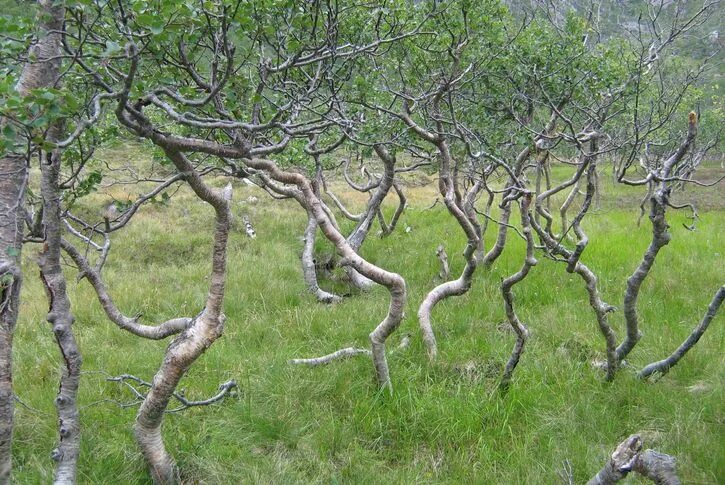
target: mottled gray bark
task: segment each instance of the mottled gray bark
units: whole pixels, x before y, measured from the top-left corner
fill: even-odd
[[[580,190],[581,178],[579,178],[571,190],[560,208],[560,216],[562,232],[563,233],[568,230],[568,225],[567,214],[570,207],[576,198]],[[573,239],[571,235],[567,233],[567,239]]]
[[[439,260],[441,265],[441,269],[439,273],[439,277],[443,280],[448,280],[450,277],[450,271],[447,254],[443,245],[439,245],[436,251],[436,254]]]
[[[642,451],[642,439],[637,435],[631,435],[617,447],[604,467],[593,478],[588,481],[586,485],[613,485],[622,480],[633,471],[647,478],[658,485],[681,485],[676,473],[676,461],[674,457],[650,449]]]
[[[627,333],[625,339],[617,348],[617,356],[619,363],[630,353],[641,337],[636,306],[641,286],[650,271],[661,248],[668,244],[671,238],[665,216],[668,193],[658,191],[651,198],[650,220],[652,224],[652,239],[644,255],[643,259],[633,274],[628,278],[624,298],[624,312]]]
[[[670,192],[669,179],[671,172],[675,165],[679,163],[695,140],[697,132],[697,119],[695,113],[690,113],[688,132],[684,141],[664,163],[656,176],[659,186],[650,199],[650,211],[649,218],[652,225],[652,239],[639,265],[633,274],[628,278],[624,298],[624,314],[626,322],[627,331],[625,339],[617,348],[617,357],[620,363],[630,353],[641,337],[636,306],[641,286],[648,275],[660,250],[669,243],[671,236],[666,218],[666,212]]]
[[[511,205],[508,201],[502,208],[496,240],[493,247],[486,253],[482,261],[483,265],[486,267],[490,267],[503,252],[507,240],[508,228],[508,224],[511,212]]]
[[[646,378],[656,373],[663,375],[679,362],[684,355],[697,343],[704,333],[717,313],[725,297],[725,286],[721,286],[715,294],[703,318],[699,324],[688,337],[670,356],[665,359],[649,364],[639,372],[638,377],[642,379]]]
[[[20,265],[20,254],[22,247],[23,218],[22,213],[28,174],[28,162],[24,155],[5,153],[0,157],[0,484],[9,483],[11,474],[11,450],[13,423],[12,356],[13,333],[17,322],[22,275]],[[38,20],[38,39],[31,49],[30,56],[33,60],[25,65],[16,88],[19,95],[27,95],[33,89],[53,86],[58,77],[60,41],[60,35],[64,10],[61,2],[40,1]],[[4,126],[7,120],[1,120],[0,125]]]
[[[527,328],[519,319],[514,309],[512,288],[527,276],[531,268],[538,263],[534,255],[534,243],[529,212],[532,196],[529,192],[522,197],[520,209],[521,215],[522,231],[526,239],[526,252],[523,264],[519,271],[503,280],[501,287],[507,318],[516,336],[516,341],[510,357],[505,366],[499,388],[504,391],[508,389],[515,369],[523,352],[529,333]]]
[[[403,191],[399,184],[393,181],[393,187],[399,200],[399,203],[389,223],[386,222],[381,209],[378,209],[378,218],[381,228],[381,237],[386,237],[394,232],[400,217],[406,208],[407,200]]]
[[[588,211],[594,197],[595,187],[594,179],[596,168],[597,167],[593,159],[587,170],[587,188],[585,198],[579,211],[572,222],[571,227],[578,239],[574,250],[568,259],[567,272],[571,273],[574,272],[576,265],[581,257],[589,242],[588,237],[581,226],[581,222]],[[595,150],[595,146],[591,147]],[[565,227],[564,231],[568,231]]]

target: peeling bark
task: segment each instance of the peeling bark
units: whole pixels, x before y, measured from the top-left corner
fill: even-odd
[[[4,153],[0,159],[0,275],[0,372],[0,483],[9,483],[11,474],[12,458],[11,448],[13,427],[14,397],[12,387],[12,341],[18,315],[22,277],[20,265],[23,231],[23,207],[28,174],[28,162],[24,155]],[[39,1],[40,7],[38,18],[38,40],[30,51],[35,60],[25,65],[15,91],[25,96],[33,89],[53,86],[57,78],[60,64],[60,34],[63,24],[64,9],[62,2]],[[0,125],[4,126],[7,121],[1,120]]]
[[[220,194],[216,193],[205,184],[190,162],[180,153],[161,144],[169,158],[180,172],[185,174],[185,179],[197,196],[215,209],[216,221],[209,290],[205,306],[201,313],[194,318],[185,330],[170,343],[160,369],[153,378],[152,387],[138,411],[135,428],[135,436],[148,465],[153,479],[155,483],[177,483],[180,479],[178,470],[173,459],[164,446],[161,431],[163,416],[179,382],[193,362],[210,347],[222,334],[224,325],[223,302],[225,289],[227,245],[231,221],[229,202],[231,198],[231,184]]]
[[[697,343],[704,333],[717,313],[725,297],[725,286],[721,286],[714,296],[703,318],[699,324],[682,344],[668,357],[660,361],[649,364],[639,372],[638,377],[644,379],[656,373],[663,375],[676,365],[683,356]]]
[[[674,457],[650,449],[641,451],[643,444],[639,435],[631,435],[616,448],[607,464],[591,479],[587,483],[587,485],[612,485],[624,479],[629,473],[633,471],[647,478],[658,485],[681,485],[676,473],[676,461]]]

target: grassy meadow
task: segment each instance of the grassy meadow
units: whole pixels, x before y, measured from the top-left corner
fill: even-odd
[[[406,318],[389,342],[392,349],[406,333],[413,337],[410,347],[389,356],[394,395],[377,390],[371,362],[364,356],[315,368],[290,366],[287,359],[322,355],[346,346],[368,346],[367,335],[384,316],[390,299],[384,287],[353,296],[334,306],[318,305],[304,287],[299,260],[306,217],[295,201],[272,201],[259,189],[235,182],[234,207],[236,226],[230,240],[225,334],[194,364],[180,386],[192,400],[214,395],[219,384],[231,378],[239,383],[238,393],[220,403],[167,416],[163,427],[166,443],[189,483],[559,483],[562,469],[570,467],[578,484],[596,473],[616,445],[631,433],[640,432],[647,446],[677,457],[683,484],[714,484],[725,477],[725,370],[723,315],[718,315],[699,344],[669,374],[656,383],[638,382],[633,371],[670,353],[696,326],[724,276],[725,224],[722,187],[690,188],[675,200],[696,199],[701,207],[697,231],[686,231],[687,213],[670,212],[673,240],[663,250],[641,292],[639,309],[644,336],[614,383],[606,383],[590,361],[603,357],[603,344],[581,280],[538,252],[539,263],[514,291],[519,315],[533,332],[507,395],[500,395],[495,388],[515,338],[506,328],[500,280],[520,268],[524,245],[512,232],[506,250],[490,271],[479,269],[469,294],[443,302],[432,313],[439,344],[439,361],[429,365],[418,331],[416,313],[424,294],[439,282],[435,248],[444,241],[454,276],[462,269],[463,234],[441,204],[427,210],[436,197],[433,177],[427,185],[408,186],[409,205],[395,233],[382,240],[372,231],[361,252],[366,258],[405,277],[409,288]],[[104,276],[117,305],[128,315],[142,313],[145,324],[198,313],[206,297],[213,211],[182,187],[168,203],[145,206],[126,229],[116,233]],[[126,372],[150,380],[160,364],[167,342],[146,341],[124,332],[107,320],[88,281],[75,282],[76,272],[69,266],[67,274],[76,322],[74,327],[84,358],[80,397],[83,432],[79,474],[80,483],[151,483],[131,433],[137,407],[121,408],[117,403],[133,400],[129,390],[105,378]],[[49,456],[57,437],[53,399],[57,390],[59,355],[45,316],[48,306],[32,259],[37,249],[29,245],[24,249],[25,275],[21,315],[15,338],[15,390],[25,405],[17,404],[14,461],[16,483],[49,483],[54,468]],[[636,224],[642,190],[614,187],[603,173],[603,204],[583,222],[591,241],[582,260],[599,275],[604,301],[621,308],[626,278],[634,270],[650,240],[649,220]],[[80,200],[78,213],[96,213],[131,187],[113,186]],[[135,144],[99,153],[111,163],[147,161],[146,153]],[[366,197],[346,192],[337,184],[339,195],[354,208],[362,208]],[[242,215],[249,215],[259,237],[248,240],[241,224]],[[621,339],[625,330],[621,310],[610,317]],[[324,288],[348,292],[342,281],[322,281]],[[319,236],[318,252],[331,253],[330,246]],[[721,170],[713,165],[705,174],[714,179]],[[496,231],[491,225],[486,241],[489,248]]]

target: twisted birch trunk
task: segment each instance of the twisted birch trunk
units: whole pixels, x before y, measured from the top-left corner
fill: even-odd
[[[624,312],[627,331],[625,339],[617,348],[617,358],[620,363],[624,360],[638,342],[641,337],[636,306],[641,286],[648,275],[660,250],[671,241],[671,236],[666,218],[666,210],[669,200],[670,189],[668,179],[673,169],[685,155],[696,138],[697,132],[697,115],[690,112],[687,137],[677,149],[665,162],[657,175],[660,185],[651,198],[651,202],[649,218],[652,225],[652,240],[635,272],[628,278],[624,299]]]
[[[519,271],[503,280],[501,287],[507,318],[516,335],[516,341],[510,357],[505,366],[499,388],[504,391],[508,389],[515,369],[523,352],[529,333],[527,327],[521,323],[515,312],[513,304],[514,297],[512,291],[513,286],[522,281],[528,274],[531,268],[538,263],[534,255],[534,242],[531,230],[530,214],[529,210],[532,199],[531,193],[526,193],[522,199],[520,209],[521,213],[522,231],[526,239],[526,253],[523,265]]]
[[[476,219],[473,209],[473,204],[477,195],[484,187],[483,181],[479,180],[471,187],[463,201],[457,190],[456,171],[451,173],[452,158],[446,140],[439,140],[437,144],[441,163],[439,173],[439,191],[449,212],[456,220],[466,235],[468,241],[463,253],[466,263],[460,276],[456,280],[444,282],[431,290],[424,299],[418,309],[418,318],[423,340],[429,360],[434,361],[437,357],[437,343],[431,321],[431,314],[434,307],[441,301],[451,296],[459,296],[464,294],[470,289],[474,273],[479,262],[476,256],[477,252],[481,253],[483,249],[481,228]]]
[[[342,260],[341,264],[351,266],[358,272],[376,283],[386,287],[390,293],[391,299],[387,314],[381,323],[369,335],[372,357],[378,383],[381,387],[388,388],[392,393],[392,385],[385,350],[386,340],[398,327],[403,317],[403,312],[407,296],[405,280],[399,275],[385,270],[367,261],[358,254],[330,218],[320,198],[316,195],[312,185],[305,177],[299,174],[280,170],[272,161],[254,158],[244,160],[245,164],[252,168],[264,171],[277,182],[296,186],[300,192],[298,200],[309,213],[313,214],[321,231],[325,236],[335,247]]]
[[[324,303],[336,303],[342,301],[342,297],[333,293],[328,292],[320,288],[317,275],[317,266],[315,261],[314,250],[315,243],[318,225],[315,216],[308,211],[308,223],[302,238],[304,243],[301,258],[301,262],[303,273],[303,278],[309,291],[314,294],[318,301]],[[314,178],[311,182],[312,189],[316,196],[321,199],[321,188],[326,187],[322,171],[322,165],[317,152],[312,153],[316,165]],[[304,203],[299,192],[286,191],[282,188],[275,186],[279,190],[286,192],[287,196],[294,198],[299,202]],[[333,217],[330,210],[325,210],[329,217]],[[337,224],[333,218],[332,223],[338,228]],[[267,182],[271,182],[265,177]]]
[[[0,484],[9,483],[12,463],[11,443],[13,427],[14,397],[12,386],[12,342],[19,311],[22,274],[20,266],[23,232],[23,219],[22,214],[28,175],[28,162],[24,154],[4,153],[0,159]],[[60,33],[63,23],[64,9],[61,2],[39,1],[41,7],[38,16],[38,41],[31,49],[30,53],[34,60],[25,65],[16,89],[20,95],[28,95],[32,89],[53,86],[58,76],[60,61]],[[7,121],[1,120],[0,125],[4,126]]]
[[[222,335],[224,325],[223,302],[225,289],[227,244],[231,221],[229,202],[231,198],[231,184],[220,194],[216,193],[206,185],[188,160],[178,151],[164,147],[167,155],[179,171],[184,174],[187,182],[198,197],[211,205],[215,209],[216,221],[209,290],[204,310],[170,343],[160,369],[154,377],[151,388],[137,414],[135,429],[136,439],[147,462],[154,482],[163,484],[178,483],[180,479],[178,470],[172,457],[165,448],[161,433],[161,426],[165,410],[179,382],[193,362],[210,347],[216,339]]]

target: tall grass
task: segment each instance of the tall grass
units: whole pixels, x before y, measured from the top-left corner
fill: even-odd
[[[563,265],[542,257],[528,279],[514,288],[518,313],[533,333],[507,396],[500,396],[495,387],[515,337],[506,328],[499,281],[520,267],[524,244],[514,235],[491,271],[479,270],[469,294],[441,303],[432,314],[440,352],[437,364],[428,364],[414,317],[422,297],[437,281],[436,246],[445,241],[454,275],[462,269],[463,236],[440,203],[431,210],[433,187],[411,189],[411,202],[396,233],[383,240],[372,235],[362,249],[366,258],[405,277],[410,289],[407,316],[391,343],[392,348],[406,332],[412,335],[412,347],[389,357],[395,394],[378,391],[370,361],[363,357],[315,369],[287,365],[289,358],[320,355],[348,345],[367,346],[367,335],[385,314],[389,295],[380,287],[331,307],[318,304],[304,289],[299,261],[305,214],[292,202],[271,202],[258,190],[240,184],[235,189],[234,213],[249,215],[257,231],[258,239],[248,240],[239,226],[230,239],[226,333],[191,369],[181,384],[190,399],[213,395],[218,384],[233,377],[240,383],[240,393],[222,403],[167,416],[163,433],[187,480],[204,483],[554,483],[567,460],[579,482],[596,473],[616,445],[633,431],[642,433],[647,446],[677,456],[683,483],[716,483],[725,476],[723,319],[720,314],[697,347],[663,379],[653,384],[636,380],[634,370],[669,353],[696,325],[722,278],[725,227],[722,208],[702,213],[697,232],[684,230],[685,215],[670,214],[673,239],[664,249],[642,289],[639,308],[644,336],[615,382],[608,384],[590,362],[603,356],[604,346],[579,277],[565,273]],[[212,211],[183,189],[169,204],[150,206],[112,240],[115,248],[103,274],[118,304],[128,315],[140,311],[147,322],[197,314],[206,294]],[[80,396],[83,433],[79,475],[81,483],[149,483],[148,475],[130,432],[136,409],[117,405],[133,399],[128,390],[104,378],[127,372],[150,380],[161,362],[166,342],[145,342],[114,327],[105,317],[87,281],[74,284],[76,273],[67,269],[84,367]],[[57,387],[59,356],[45,317],[46,301],[32,261],[34,248],[24,251],[26,275],[20,321],[15,340],[15,389],[25,406],[18,404],[14,454],[16,483],[47,483],[53,475],[50,454],[56,434],[53,401]],[[604,206],[583,223],[592,240],[582,260],[598,273],[604,300],[620,306],[627,277],[636,266],[651,237],[648,221],[636,227],[637,208],[620,209],[623,193],[610,188]],[[86,200],[83,210],[94,211],[105,199],[101,193]],[[625,332],[621,312],[611,317],[620,337]],[[322,281],[323,286],[346,291],[341,283]],[[318,252],[332,252],[324,241],[318,241]],[[250,194],[260,198],[256,205],[245,201]],[[353,205],[362,199],[346,194]]]

